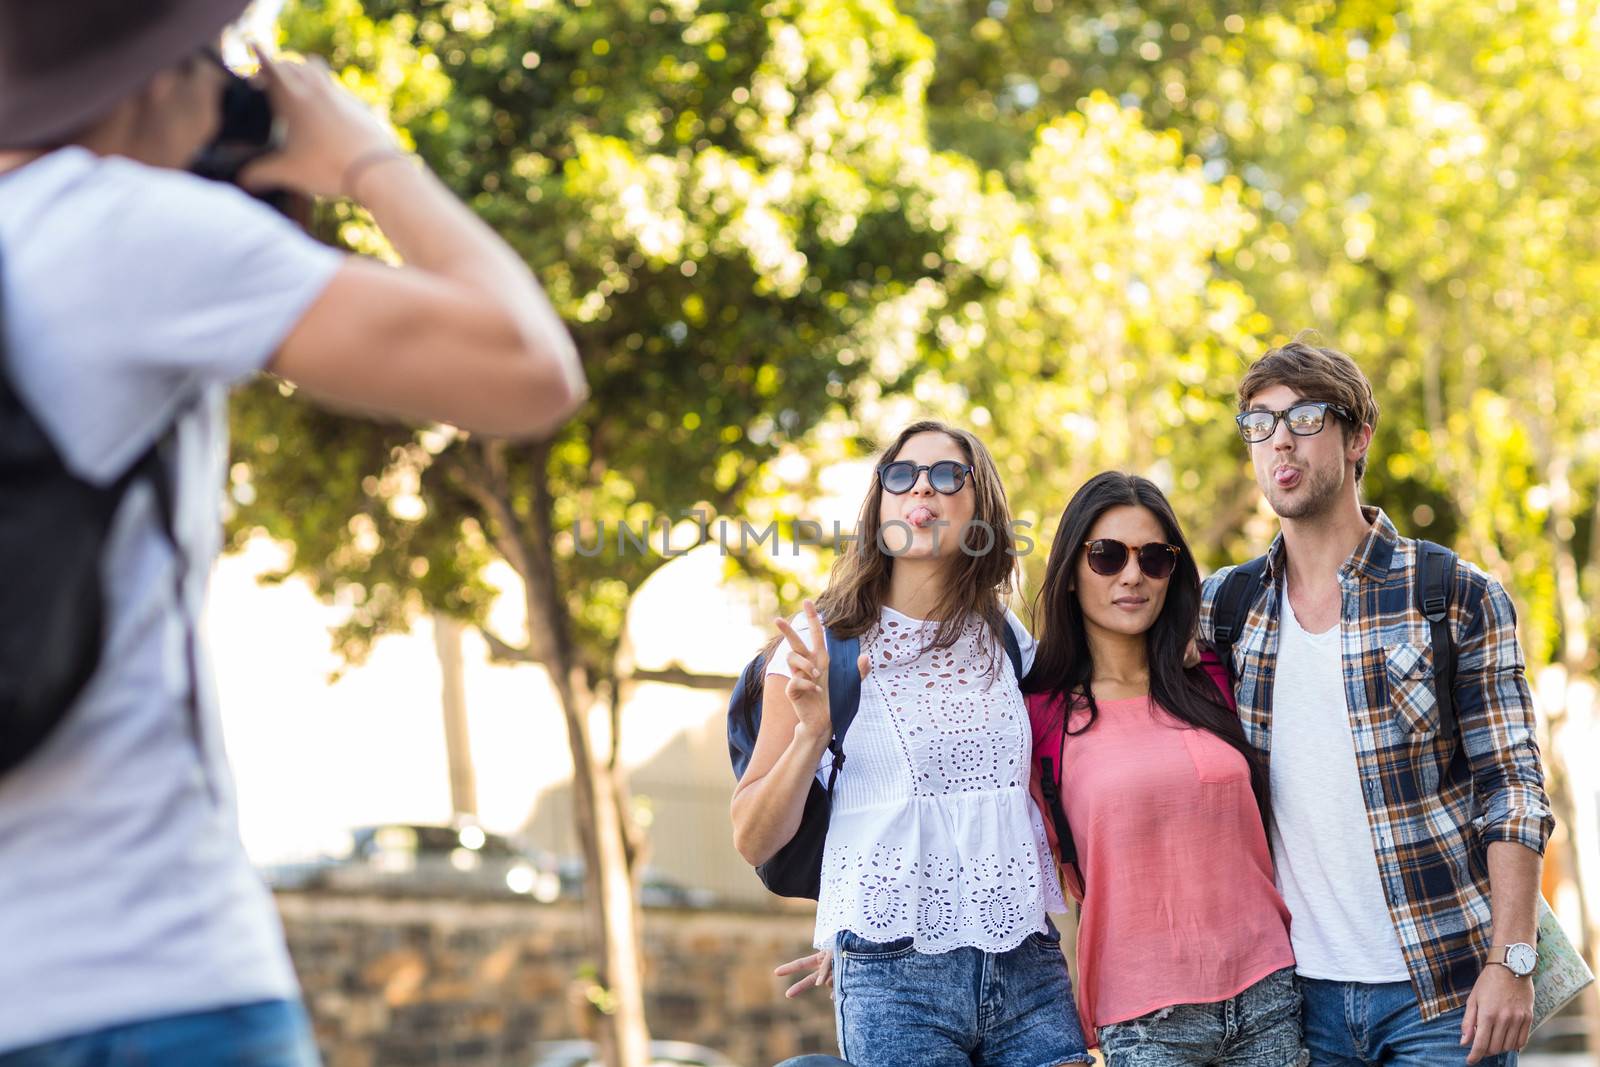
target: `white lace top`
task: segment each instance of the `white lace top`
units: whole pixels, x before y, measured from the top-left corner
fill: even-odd
[[[911,936],[918,951],[937,952],[968,946],[995,953],[1008,951],[1046,925],[1046,913],[1066,911],[1040,814],[1028,791],[1031,733],[1026,708],[1004,647],[988,626],[974,616],[950,648],[928,651],[935,625],[884,607],[879,625],[861,636],[862,651],[870,655],[873,667],[863,683],[859,711],[844,740],[845,761],[836,786],[824,860],[814,944],[831,948],[837,931],[846,929],[876,942]],[[1024,671],[1031,665],[1035,644],[1015,615],[1007,612],[1022,651]],[[768,666],[768,674],[790,675],[782,645]],[[792,624],[809,642],[809,628],[802,614]]]

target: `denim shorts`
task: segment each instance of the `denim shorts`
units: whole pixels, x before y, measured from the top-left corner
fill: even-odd
[[[968,947],[935,954],[915,951],[911,937],[878,944],[845,930],[836,936],[835,1014],[841,1056],[857,1067],[1054,1067],[1064,1063],[1092,1063],[1079,1025],[1059,933],[1051,925],[1048,931],[1032,934],[1012,951],[995,954]]]
[[[1220,1067],[1304,1067],[1309,1057],[1302,1044],[1300,996],[1292,967],[1271,973],[1232,998],[1214,1003],[1182,1004],[1164,1008],[1137,1018],[1099,1028],[1100,1047],[1109,1067],[1189,1067],[1202,1064]]]
[[[282,1000],[152,1019],[62,1039],[0,1055],[0,1067],[316,1067],[320,1062],[304,1009],[298,1001]]]

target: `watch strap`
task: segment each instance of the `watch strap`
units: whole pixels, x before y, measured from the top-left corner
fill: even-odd
[[[1486,964],[1498,964],[1504,966],[1515,976],[1521,978],[1529,976],[1532,972],[1519,972],[1509,964],[1509,955],[1512,945],[1496,945],[1490,947],[1485,959]]]

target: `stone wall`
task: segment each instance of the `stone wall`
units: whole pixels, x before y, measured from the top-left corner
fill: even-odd
[[[570,904],[282,892],[277,901],[327,1067],[531,1067],[534,1042],[578,1037],[584,988],[584,917]],[[654,1037],[692,1041],[718,1049],[744,1067],[765,1067],[799,1052],[834,1052],[833,1008],[825,994],[785,1000],[786,981],[771,975],[773,966],[807,951],[813,920],[809,910],[776,914],[652,909],[645,911],[647,1009]]]

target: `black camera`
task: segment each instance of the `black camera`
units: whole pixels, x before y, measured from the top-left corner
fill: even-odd
[[[237,185],[240,174],[250,163],[281,148],[284,142],[283,120],[274,113],[267,93],[228,67],[220,56],[208,50],[205,56],[222,71],[225,79],[221,97],[219,128],[215,136],[194,158],[189,169],[198,176]],[[252,194],[303,226],[309,221],[310,201],[285,189]]]
[[[240,173],[249,163],[280,148],[284,139],[281,119],[274,115],[268,94],[224,65],[221,57],[208,52],[207,56],[222,70],[225,80],[222,92],[220,125],[217,134],[197,155],[190,168],[192,172],[202,177],[236,184]]]

